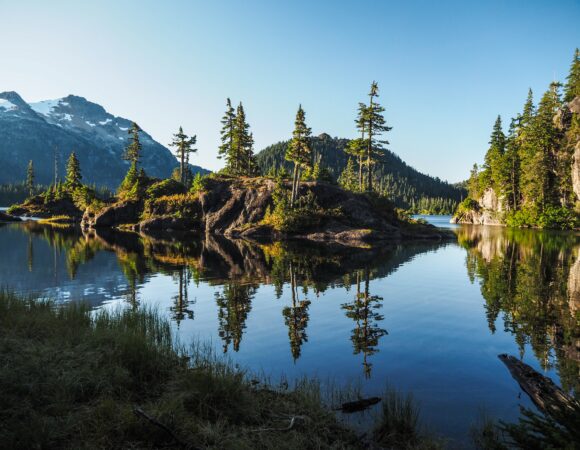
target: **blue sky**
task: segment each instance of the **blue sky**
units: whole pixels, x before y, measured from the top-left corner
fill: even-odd
[[[216,158],[221,118],[228,95],[235,102],[243,101],[258,149],[290,136],[298,103],[302,103],[313,131],[347,138],[355,136],[354,119],[358,102],[365,100],[371,80],[378,81],[387,121],[393,128],[388,137],[391,149],[416,169],[453,182],[466,178],[473,163],[482,160],[497,113],[506,119],[520,111],[530,86],[538,98],[554,78],[564,80],[576,46],[580,46],[580,1],[252,1],[101,1],[96,2],[0,0],[0,90],[17,90],[27,101],[63,97],[71,92],[103,105],[111,113],[133,119],[165,145],[179,126],[198,135],[199,153],[192,162],[215,170],[222,165]]]

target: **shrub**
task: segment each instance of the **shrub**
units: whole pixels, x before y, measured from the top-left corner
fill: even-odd
[[[185,194],[187,190],[183,184],[173,179],[166,179],[155,183],[148,187],[145,193],[146,199],[154,199],[159,198],[163,196],[167,196],[179,194]]]
[[[190,189],[190,193],[195,194],[197,194],[205,191],[208,189],[209,175],[205,176],[198,172],[194,178],[192,182],[192,185]]]

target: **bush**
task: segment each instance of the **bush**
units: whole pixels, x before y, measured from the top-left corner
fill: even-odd
[[[192,182],[192,185],[190,189],[190,193],[193,194],[197,194],[203,192],[204,192],[208,189],[209,179],[209,174],[205,176],[198,172],[194,178]]]
[[[155,183],[148,187],[145,193],[146,199],[155,199],[159,198],[163,196],[167,196],[181,194],[185,194],[187,191],[185,187],[179,182],[173,179],[166,179]]]

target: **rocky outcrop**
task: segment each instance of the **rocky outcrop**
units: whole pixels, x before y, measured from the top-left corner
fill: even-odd
[[[42,194],[28,199],[26,202],[19,205],[12,206],[9,211],[9,213],[16,216],[43,218],[49,218],[57,216],[65,216],[70,219],[71,222],[77,222],[82,218],[82,213],[70,198],[66,197],[56,200],[46,202]]]
[[[8,214],[2,211],[0,211],[0,222],[18,222],[22,220],[21,218]]]
[[[580,142],[578,142],[575,147],[573,156],[571,173],[572,179],[573,190],[576,196],[576,197],[580,199]]]
[[[134,224],[140,221],[139,220],[142,206],[139,202],[127,201],[114,204],[106,207],[97,213],[95,213],[87,209],[82,218],[81,224],[83,228],[94,228],[113,227],[125,224]]]
[[[455,215],[451,220],[451,223],[456,223],[482,225],[503,225],[502,217],[503,209],[503,202],[498,197],[493,189],[489,188],[484,191],[482,196],[476,204],[471,209],[465,210],[458,209]]]
[[[404,224],[399,221],[392,206],[386,204],[378,206],[366,196],[345,191],[337,186],[320,182],[302,182],[299,195],[312,199],[313,204],[325,206],[316,208],[316,220],[309,222],[294,232],[281,233],[263,221],[274,206],[273,196],[277,188],[276,181],[266,178],[238,178],[216,177],[206,180],[205,190],[197,195],[189,194],[161,197],[147,201],[143,204],[128,202],[111,205],[95,215],[87,210],[83,219],[83,228],[115,227],[128,224],[134,224],[132,228],[145,233],[154,233],[164,231],[188,231],[258,240],[291,238],[308,239],[313,241],[332,242],[350,246],[363,246],[370,242],[415,237],[437,239],[449,237],[446,233],[431,226],[420,225],[400,231]],[[147,218],[139,222],[141,215]]]

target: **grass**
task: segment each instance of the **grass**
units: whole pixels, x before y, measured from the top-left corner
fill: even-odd
[[[0,292],[0,440],[4,449],[45,448],[221,448],[226,449],[281,448],[358,448],[356,435],[338,423],[334,414],[322,406],[316,384],[305,382],[284,393],[264,385],[257,389],[245,374],[199,347],[186,348],[176,344],[168,323],[152,310],[91,312],[87,306],[73,303],[58,308],[52,302],[20,298],[8,292]],[[172,433],[134,413],[135,406],[169,429]],[[293,427],[288,428],[294,416]]]

